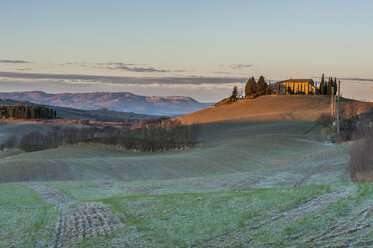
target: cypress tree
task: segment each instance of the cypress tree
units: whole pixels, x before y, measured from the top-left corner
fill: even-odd
[[[334,95],[338,94],[337,93],[337,87],[338,89],[337,85],[337,81],[335,76],[334,82],[334,86],[333,84],[334,90]]]
[[[245,95],[246,97],[251,95],[255,94],[256,82],[254,77],[251,77],[246,84],[245,89]]]
[[[327,95],[331,95],[332,82],[332,78],[330,77],[328,81],[327,88]]]
[[[324,79],[324,74],[323,72],[320,84],[320,88],[319,91],[320,89],[320,94],[323,95],[324,95],[325,92],[324,91],[325,82]]]
[[[325,91],[324,93],[324,83],[322,80],[320,84],[320,90],[319,88],[320,92],[320,95],[324,95]]]
[[[265,78],[262,76],[261,75],[257,83],[256,92],[259,95],[264,95],[266,91],[266,85]]]
[[[237,86],[234,86],[233,91],[232,89],[232,94],[230,98],[231,101],[236,101],[238,96],[238,90]]]

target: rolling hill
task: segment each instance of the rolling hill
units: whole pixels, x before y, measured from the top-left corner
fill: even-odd
[[[125,151],[115,147],[89,144],[65,145],[55,149],[26,153],[19,150],[0,151],[0,247],[337,247],[370,247],[373,243],[373,183],[352,183],[348,173],[348,167],[350,143],[336,144],[330,143],[321,136],[321,127],[312,120],[318,113],[329,110],[327,97],[273,96],[230,104],[220,103],[211,108],[182,117],[184,120],[206,122],[201,125],[200,145],[188,150],[146,153]],[[18,132],[27,128],[0,125],[0,133]],[[271,121],[252,121],[256,118]],[[290,121],[272,121],[277,118]]]
[[[102,108],[106,108],[110,110],[125,112],[132,112],[145,114],[164,115],[177,115],[190,113],[210,106],[213,104],[205,103],[201,103],[190,97],[176,96],[157,97],[141,96],[126,92],[111,93],[107,92],[81,93],[70,93],[50,94],[40,91],[32,91],[28,92],[22,92],[0,93],[0,98],[7,99],[13,99],[19,101],[27,101],[39,104],[49,105],[88,110],[93,110]]]
[[[250,100],[240,100],[234,103],[227,103],[226,99],[208,108],[183,116],[177,117],[183,124],[204,123],[222,121],[275,121],[298,120],[314,120],[322,113],[330,112],[330,97],[326,96],[285,95],[273,95],[269,96],[263,96]],[[358,108],[361,110],[365,108],[373,108],[373,103],[363,102],[359,102],[352,100],[341,98],[341,104],[343,105],[355,102],[358,104]]]
[[[319,141],[320,127],[307,131],[316,124],[311,121],[288,121],[284,122],[242,122],[208,123],[202,125],[201,146],[185,151],[146,153],[121,151],[113,147],[89,145],[64,146],[56,149],[28,153],[12,150],[0,152],[0,247],[315,247],[329,247],[336,244],[342,247],[370,247],[372,243],[372,214],[373,184],[352,184],[346,172],[348,160],[348,144],[337,145]]]

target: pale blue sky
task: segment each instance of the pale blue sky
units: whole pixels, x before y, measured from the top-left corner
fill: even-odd
[[[263,75],[272,80],[293,77],[319,77],[321,73],[341,77],[373,78],[373,1],[364,0],[350,1],[300,1],[268,1],[229,0],[201,1],[191,0],[187,1],[155,0],[142,1],[88,0],[49,1],[45,0],[0,0],[0,72],[16,72],[103,75],[138,77],[192,77],[196,76],[213,77],[235,77],[242,78]],[[12,60],[28,61],[32,63],[16,63]]]

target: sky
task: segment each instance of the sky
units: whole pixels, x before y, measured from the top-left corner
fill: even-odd
[[[161,0],[61,0],[57,1],[45,0],[0,0],[0,91],[40,90],[51,92],[127,91],[144,95],[180,95],[191,96],[202,102],[217,101],[229,95],[233,85],[243,86],[248,77],[262,75],[272,81],[290,78],[312,78],[317,81],[323,73],[343,80],[342,92],[345,96],[373,101],[373,1],[363,0],[350,1],[338,0],[321,1],[261,0],[198,0],[181,1]]]

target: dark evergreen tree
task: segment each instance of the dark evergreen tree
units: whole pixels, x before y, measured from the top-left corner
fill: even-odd
[[[327,95],[331,95],[332,83],[332,78],[330,77],[328,81],[327,88]]]
[[[325,93],[324,87],[325,88],[324,74],[322,74],[321,83],[320,81],[320,86],[319,90],[321,95],[324,95]]]
[[[245,95],[246,97],[252,95],[254,95],[255,94],[256,82],[254,77],[250,77],[248,81],[245,86]]]
[[[324,82],[320,82],[320,88],[319,86],[320,94],[320,95],[324,95],[325,93],[325,91]]]
[[[0,118],[4,118],[25,119],[53,119],[54,117],[54,110],[50,108],[48,108],[44,106],[20,106],[16,105],[18,106],[0,106]]]
[[[335,77],[333,85],[334,89],[334,95],[338,94],[337,93],[337,88],[338,88],[337,84],[337,80]]]
[[[262,76],[260,76],[256,86],[256,94],[259,95],[264,95],[266,92],[266,85],[265,78]]]
[[[237,86],[234,86],[233,91],[232,89],[232,94],[230,98],[231,101],[236,101],[238,96],[238,90]]]

